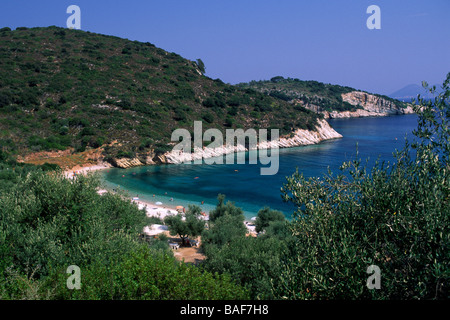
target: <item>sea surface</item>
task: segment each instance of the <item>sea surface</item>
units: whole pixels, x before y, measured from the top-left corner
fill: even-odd
[[[255,216],[260,209],[266,206],[283,212],[289,219],[295,210],[293,205],[282,201],[280,189],[286,181],[286,177],[292,175],[297,168],[307,177],[320,177],[327,173],[329,167],[333,173],[339,173],[339,168],[343,162],[358,158],[364,160],[369,158],[369,166],[373,165],[377,159],[393,162],[394,158],[392,153],[403,148],[406,136],[412,141],[412,132],[417,126],[417,115],[403,115],[399,116],[364,118],[336,119],[328,120],[332,127],[344,136],[343,138],[325,141],[320,144],[279,150],[279,169],[277,175],[260,175],[260,167],[266,167],[270,165],[254,164],[225,164],[192,164],[164,165],[137,167],[125,170],[114,168],[101,171],[103,182],[106,188],[118,188],[128,191],[130,197],[138,197],[142,200],[154,203],[159,202],[169,206],[195,204],[201,206],[206,213],[215,207],[218,193],[225,194],[227,199],[242,208],[247,219]]]

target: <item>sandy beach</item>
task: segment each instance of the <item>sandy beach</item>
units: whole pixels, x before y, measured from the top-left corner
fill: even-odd
[[[163,219],[169,215],[175,215],[181,213],[176,210],[176,205],[157,205],[150,202],[145,201],[138,199],[131,198],[130,200],[138,205],[139,209],[145,209],[148,217],[157,217]],[[83,175],[100,170],[112,168],[110,164],[105,162],[94,165],[76,166],[68,170],[63,171],[66,178],[72,179],[78,175]],[[96,193],[103,194],[109,192],[113,192],[115,191],[104,189],[99,189]]]
[[[107,169],[112,167],[113,166],[106,162],[102,163],[100,163],[95,165],[81,166],[76,166],[64,171],[64,176],[68,178],[72,178],[78,174],[85,174],[96,171],[101,170]]]
[[[168,216],[175,215],[183,213],[183,209],[177,209],[176,202],[169,205],[165,204],[157,204],[132,197],[129,201],[136,203],[139,209],[145,209],[146,213],[148,217],[156,217],[162,219]],[[64,176],[67,178],[72,179],[78,175],[83,175],[100,170],[104,170],[113,167],[108,163],[98,163],[100,164],[85,166],[76,166],[68,170],[64,171]],[[244,223],[250,235],[256,236],[255,227],[252,221],[245,221]],[[164,232],[165,228],[158,231],[152,229],[152,226],[148,226],[144,229],[144,233],[149,234]],[[115,191],[104,189],[100,189],[96,192],[101,195],[108,192],[113,192]],[[205,212],[202,217],[205,221],[209,221],[209,212]]]

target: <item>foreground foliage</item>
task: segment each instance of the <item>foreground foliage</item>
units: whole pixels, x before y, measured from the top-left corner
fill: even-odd
[[[194,205],[189,205],[187,210],[183,217],[182,215],[168,216],[164,219],[164,222],[168,227],[171,235],[176,235],[180,237],[182,241],[183,247],[186,243],[186,239],[190,237],[195,237],[199,236],[204,229],[205,223],[203,219],[201,219],[201,207]]]
[[[443,85],[444,92],[428,103],[419,99],[419,107],[415,108],[419,118],[415,142],[407,144],[402,151],[396,152],[396,162],[392,164],[378,163],[371,169],[365,167],[357,160],[343,164],[341,174],[337,176],[328,175],[322,179],[312,178],[307,180],[298,171],[288,179],[283,189],[284,200],[293,202],[298,208],[291,226],[295,240],[295,255],[284,257],[280,286],[273,289],[278,297],[292,299],[368,298],[383,299],[438,299],[449,298],[450,263],[450,245],[449,220],[450,216],[449,193],[450,188],[449,163],[449,122],[450,73]],[[381,272],[381,290],[369,290],[365,283],[369,276],[366,272],[369,265],[377,265]]]
[[[216,300],[247,299],[248,295],[246,290],[232,282],[228,275],[220,275],[202,271],[193,265],[181,263],[174,258],[171,252],[150,250],[144,245],[132,252],[127,254],[117,262],[109,265],[101,264],[93,264],[83,271],[83,280],[80,290],[67,290],[65,283],[67,277],[62,270],[56,270],[47,280],[51,287],[55,288],[54,297],[58,299],[97,299],[106,300],[111,299],[142,300],[183,300],[212,299]]]
[[[217,207],[210,213],[209,228],[202,233],[202,248],[207,258],[201,267],[207,270],[224,274],[230,274],[232,278],[249,290],[252,299],[273,299],[272,286],[273,279],[277,279],[281,271],[280,259],[283,253],[287,254],[289,250],[289,243],[286,236],[269,228],[271,224],[267,218],[271,211],[267,208],[262,209],[258,214],[258,218],[266,221],[266,229],[273,230],[260,237],[245,236],[247,231],[244,225],[244,218],[242,210],[230,202],[225,203],[225,196],[219,194]],[[283,221],[275,220],[271,223],[287,223],[283,215]]]
[[[148,243],[141,241],[139,235],[145,225],[149,224],[144,211],[118,194],[108,193],[102,196],[96,193],[99,182],[95,176],[80,176],[73,180],[65,179],[58,171],[45,172],[38,168],[15,172],[6,163],[2,171],[12,172],[14,183],[2,188],[0,194],[0,299],[245,299],[248,293],[226,276],[215,275],[178,262],[168,248],[167,242],[155,241]],[[69,290],[65,284],[69,276],[66,271],[70,265],[77,265],[81,271],[81,290]]]

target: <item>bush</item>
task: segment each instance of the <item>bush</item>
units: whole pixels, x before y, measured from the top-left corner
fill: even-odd
[[[167,144],[163,143],[157,143],[155,144],[155,148],[154,150],[156,154],[163,154],[172,150],[173,147]]]
[[[434,102],[419,101],[420,107],[414,107],[418,117],[418,128],[414,132],[417,139],[412,144],[406,142],[404,149],[395,153],[396,162],[392,164],[378,163],[369,171],[358,159],[343,164],[340,175],[334,177],[331,173],[323,179],[311,178],[307,180],[298,171],[288,179],[283,189],[283,199],[294,203],[298,208],[292,228],[296,242],[294,255],[286,258],[276,295],[296,299],[449,299],[450,263],[449,196],[450,190],[449,162],[450,147],[448,122],[449,118],[450,72],[443,86],[444,92],[438,96]],[[369,290],[365,282],[369,276],[366,272],[370,265],[378,265],[381,271],[381,290]]]
[[[256,232],[260,232],[266,229],[272,222],[281,221],[283,222],[285,220],[285,216],[284,215],[281,211],[273,210],[267,207],[265,207],[258,212],[257,217],[255,223],[256,229],[255,227]]]
[[[236,284],[226,275],[219,275],[200,271],[197,267],[179,262],[167,252],[159,250],[151,250],[143,245],[135,250],[125,255],[114,264],[108,265],[96,263],[90,266],[82,271],[83,282],[80,290],[67,290],[66,286],[67,276],[62,269],[54,271],[47,281],[49,287],[55,287],[54,299],[72,299],[133,300],[192,300],[196,299],[209,300],[248,299],[248,293],[243,288]]]
[[[0,108],[4,107],[12,103],[12,99],[9,94],[4,92],[0,92]]]
[[[196,64],[202,74],[205,74],[206,68],[204,63],[201,59],[197,59],[196,62]]]
[[[84,127],[80,133],[81,136],[90,136],[95,135],[95,130],[91,127]]]
[[[204,220],[200,218],[201,208],[194,205],[189,205],[188,209],[184,215],[184,220],[181,215],[169,216],[165,218],[164,222],[168,227],[171,235],[177,235],[181,238],[183,247],[185,244],[185,242],[188,237],[195,237],[200,235],[204,229],[205,225]]]
[[[270,80],[271,82],[276,83],[280,82],[284,80],[284,77],[282,76],[275,76],[277,77],[272,77]]]
[[[281,92],[277,91],[272,91],[274,92],[270,92],[269,96],[273,96],[272,97],[286,101],[288,101],[292,100],[292,98],[285,94]]]
[[[234,119],[229,116],[225,119],[225,126],[228,127],[232,127],[235,121],[234,120]]]
[[[55,30],[53,34],[57,36],[64,37],[66,34],[65,30],[57,30],[56,32]]]
[[[7,193],[0,194],[0,233],[2,237],[2,243],[8,244],[8,251],[3,253],[0,260],[13,259],[13,269],[21,273],[36,269],[34,273],[36,280],[48,274],[52,265],[64,265],[68,266],[72,264],[83,266],[95,261],[108,262],[130,250],[137,242],[137,235],[146,223],[146,214],[131,203],[122,199],[120,195],[108,194],[101,196],[95,192],[100,182],[94,177],[85,177],[81,176],[74,180],[65,179],[61,174],[55,172],[48,174],[36,170],[30,174],[17,178],[15,185],[10,188]],[[4,270],[0,270],[2,276]]]
[[[108,193],[100,196],[96,191],[100,183],[95,176],[80,176],[73,180],[67,179],[57,172],[45,173],[33,166],[24,166],[16,163],[16,171],[8,170],[15,183],[5,189],[5,182],[0,184],[0,297],[2,299],[135,299],[248,299],[247,291],[232,281],[229,276],[213,274],[175,260],[167,244],[155,243],[147,244],[139,241],[138,235],[147,223],[145,212],[119,194]],[[69,265],[78,265],[81,270],[81,290],[68,290],[66,285],[68,278],[66,271]],[[5,165],[0,162],[0,181]],[[2,153],[2,160],[8,158]]]
[[[204,120],[208,123],[212,123],[214,122],[214,118],[213,114],[208,112],[209,113],[204,113],[202,116],[203,120]]]
[[[209,229],[204,231],[202,234],[202,246],[207,253],[211,246],[218,246],[220,247],[226,244],[229,244],[234,239],[239,238],[245,236],[247,231],[244,225],[244,215],[234,215],[226,214],[216,219],[214,223],[209,225]]]
[[[251,299],[273,299],[274,297],[272,293],[273,279],[277,279],[282,271],[281,268],[280,258],[287,248],[284,242],[273,237],[259,238],[241,236],[232,238],[226,245],[220,246],[208,246],[206,252],[207,258],[201,266],[205,269],[211,272],[216,272],[230,274],[232,278],[249,290]]]
[[[218,108],[223,109],[221,108],[226,108],[226,103],[223,96],[220,94],[216,94],[216,95],[209,97],[202,102],[203,106],[207,107],[208,108]]]
[[[211,211],[210,210],[209,217],[210,221],[213,222],[220,217],[227,215],[235,216],[239,216],[243,215],[243,212],[241,208],[235,206],[234,203],[229,201],[225,204],[225,195],[221,194],[219,194],[217,198],[218,202],[215,208]]]
[[[246,237],[247,230],[244,224],[244,217],[241,208],[235,207],[233,203],[228,202],[224,205],[225,195],[219,195],[216,208],[210,212],[209,228],[202,233],[202,247],[207,258],[202,265],[203,268],[211,272],[216,272],[230,274],[232,278],[248,289],[252,299],[272,299],[272,279],[276,278],[280,272],[280,261],[281,253],[287,249],[286,243],[279,237],[272,237],[268,236],[263,238]]]
[[[133,152],[129,151],[119,150],[116,155],[116,158],[134,158],[134,156],[135,156]]]

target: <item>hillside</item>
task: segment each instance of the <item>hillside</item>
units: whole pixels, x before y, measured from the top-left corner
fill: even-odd
[[[220,79],[212,79],[203,75],[196,62],[185,59],[175,53],[169,53],[151,44],[77,30],[54,27],[40,28],[19,28],[13,31],[8,28],[0,29],[0,141],[1,149],[18,157],[45,151],[57,154],[64,150],[77,153],[101,147],[101,157],[110,162],[118,158],[133,158],[137,156],[158,160],[158,156],[172,149],[169,144],[172,131],[177,128],[186,128],[192,132],[194,120],[202,120],[204,130],[214,127],[223,130],[227,128],[280,128],[280,135],[288,135],[299,129],[316,130],[318,116],[307,109],[258,92],[250,88],[241,88],[223,83]]]
[[[278,98],[297,106],[301,106],[320,114],[323,114],[325,118],[360,117],[367,116],[382,116],[394,114],[399,114],[412,113],[412,109],[407,106],[407,104],[386,96],[377,94],[372,94],[349,87],[322,83],[315,81],[306,81],[278,76],[269,80],[257,81],[252,81],[248,83],[241,83],[236,86],[245,89],[252,89],[265,94],[269,96]]]

